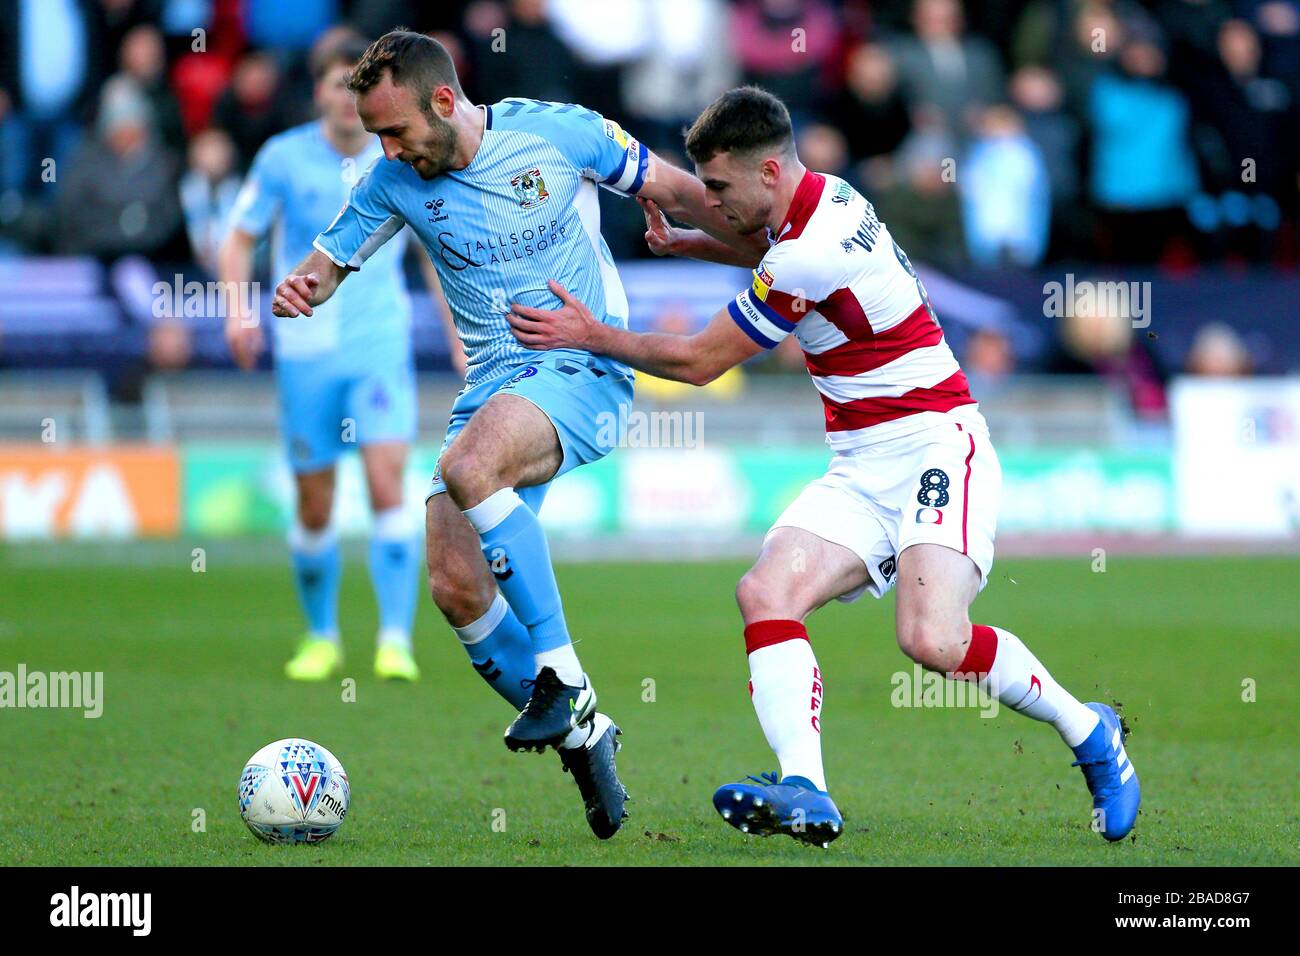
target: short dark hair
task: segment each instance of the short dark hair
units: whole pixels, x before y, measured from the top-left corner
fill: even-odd
[[[723,94],[705,109],[686,132],[685,146],[688,156],[697,164],[705,162],[722,152],[748,153],[780,147],[784,151],[792,150],[794,141],[792,125],[788,110],[779,98],[758,87],[748,86],[733,89]]]
[[[349,32],[332,41],[312,50],[308,61],[311,74],[314,80],[318,82],[336,65],[355,66],[365,54],[369,46],[368,42],[361,34]]]
[[[376,40],[367,48],[353,70],[348,85],[353,94],[364,93],[380,83],[385,72],[389,72],[393,83],[411,90],[425,113],[432,112],[430,102],[433,91],[440,85],[450,86],[459,96],[463,96],[453,59],[445,47],[432,37],[400,27]]]

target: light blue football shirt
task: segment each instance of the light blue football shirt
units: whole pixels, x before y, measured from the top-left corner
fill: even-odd
[[[381,158],[361,177],[342,212],[314,243],[338,265],[357,270],[371,263],[385,243],[407,223],[424,245],[436,267],[469,361],[469,384],[482,382],[516,365],[537,360],[538,354],[515,341],[505,317],[512,303],[555,309],[560,303],[546,285],[549,278],[561,282],[604,323],[626,328],[628,303],[609,249],[601,236],[597,183],[629,196],[642,188],[650,153],[617,124],[581,106],[514,98],[487,107],[482,144],[468,166],[425,181],[407,164]]]
[[[273,275],[277,282],[312,252],[314,240],[321,229],[336,217],[364,172],[383,153],[378,137],[372,137],[362,152],[350,157],[337,152],[325,137],[321,122],[312,122],[285,131],[269,139],[260,149],[229,216],[231,226],[260,237],[270,231]],[[271,318],[277,359],[308,359],[337,354],[359,356],[410,351],[410,306],[403,275],[402,260],[406,236],[378,251],[365,275],[350,278],[328,301],[314,308],[312,317]]]

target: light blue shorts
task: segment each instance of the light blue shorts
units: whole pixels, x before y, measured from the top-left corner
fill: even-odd
[[[555,477],[604,457],[617,443],[620,408],[631,410],[634,377],[614,362],[582,352],[557,349],[525,365],[512,367],[498,376],[463,390],[455,400],[439,459],[478,409],[496,394],[514,394],[531,402],[545,413],[556,430],[564,457]],[[517,489],[518,494],[535,512],[539,510],[551,483]],[[440,467],[436,467],[426,499],[446,491]]]
[[[412,442],[415,438],[417,423],[414,371],[409,352],[395,354],[378,361],[334,353],[314,359],[278,361],[275,367],[281,408],[282,433],[291,467],[298,473],[322,470],[333,465],[344,451],[371,443],[390,441]]]

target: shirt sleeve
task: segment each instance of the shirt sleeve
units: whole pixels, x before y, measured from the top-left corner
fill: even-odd
[[[282,172],[274,157],[274,143],[266,143],[259,151],[229,213],[228,226],[254,236],[264,236],[281,207],[284,194]]]
[[[773,349],[793,331],[804,316],[815,308],[823,282],[813,269],[799,269],[799,255],[791,255],[778,246],[768,253],[753,273],[750,287],[741,292],[727,307],[731,317],[748,336],[765,349]]]
[[[563,104],[553,109],[554,130],[551,140],[580,171],[581,175],[623,195],[635,195],[643,184],[649,164],[649,150],[614,121],[603,117],[599,113],[571,104]]]
[[[377,159],[353,187],[347,202],[329,226],[317,236],[313,244],[315,248],[326,255],[337,265],[353,271],[359,270],[364,263],[374,252],[400,232],[405,223],[404,219],[394,211],[382,181],[381,160]]]

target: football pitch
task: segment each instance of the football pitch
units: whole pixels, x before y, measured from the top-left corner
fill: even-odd
[[[810,633],[826,682],[823,736],[830,790],[846,818],[846,833],[827,851],[739,834],[717,818],[709,800],[716,785],[776,767],[746,697],[747,668],[733,591],[744,562],[562,564],[558,572],[572,631],[605,711],[625,730],[619,771],[633,798],[624,831],[605,844],[589,834],[576,788],[553,754],[510,754],[500,740],[512,710],[484,685],[426,596],[420,604],[416,651],[424,677],[415,685],[380,683],[371,674],[375,609],[364,565],[350,551],[340,617],[355,701],[340,682],[291,684],[281,670],[301,627],[287,564],[268,548],[254,561],[233,544],[209,548],[203,573],[192,571],[189,547],[123,545],[103,550],[72,545],[8,546],[0,553],[0,672],[103,671],[103,715],[92,720],[73,709],[0,709],[0,865],[618,865],[891,864],[1243,865],[1300,863],[1296,762],[1300,699],[1296,682],[1298,557],[1109,559],[1105,573],[1093,573],[1091,557],[999,561],[972,617],[1018,632],[1064,685],[1082,699],[1114,703],[1131,727],[1128,748],[1143,784],[1143,809],[1132,839],[1110,846],[1088,829],[1090,804],[1081,776],[1053,729],[1004,711],[990,720],[974,708],[894,707],[896,673],[913,674],[893,638],[893,599],[827,607],[811,618]],[[306,736],[335,752],[352,778],[352,809],[336,837],[316,847],[259,844],[239,820],[235,789],[244,762],[259,746],[284,736]]]

